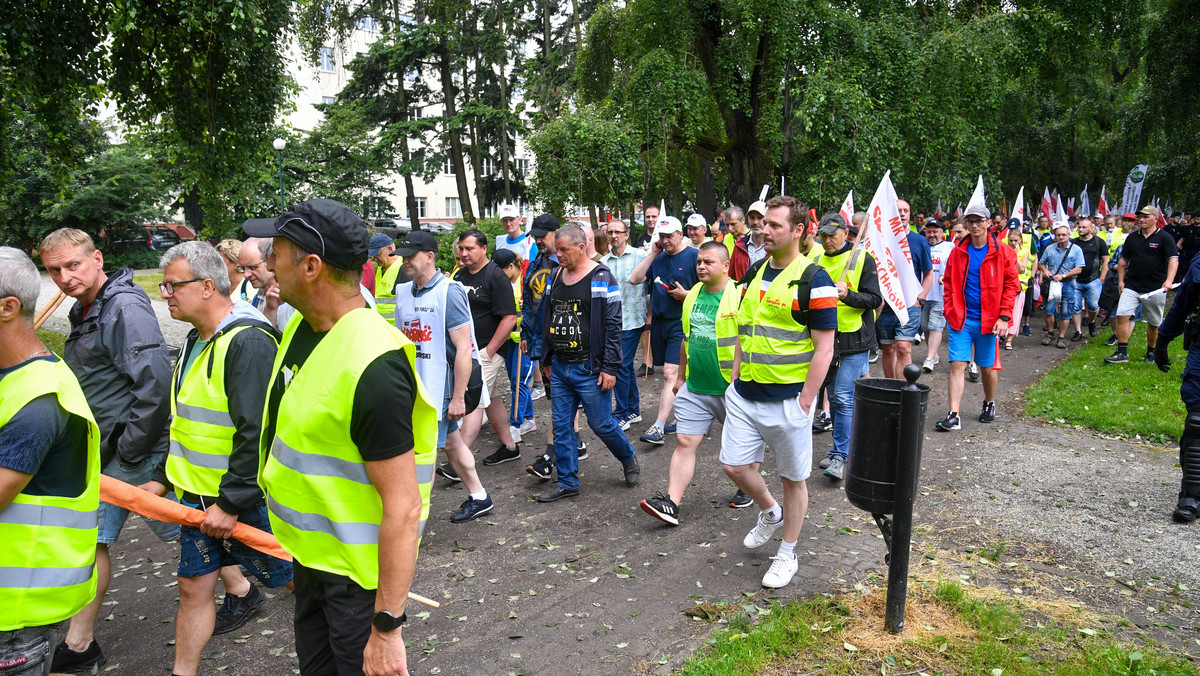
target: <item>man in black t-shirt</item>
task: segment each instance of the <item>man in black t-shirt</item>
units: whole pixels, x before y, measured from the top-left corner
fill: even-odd
[[[482,461],[488,466],[519,459],[520,451],[508,422],[508,415],[500,394],[509,389],[506,361],[512,331],[517,327],[520,318],[511,284],[504,272],[488,258],[488,236],[480,230],[472,229],[461,233],[458,239],[460,268],[454,279],[463,285],[467,292],[485,387],[491,399],[486,408],[479,408],[467,415],[462,422],[462,438],[469,448],[473,446],[478,436],[485,410],[488,419],[500,442],[498,449]]]
[[[1163,318],[1166,302],[1166,295],[1172,286],[1178,269],[1178,254],[1175,241],[1166,233],[1156,228],[1160,213],[1157,207],[1148,205],[1138,212],[1137,219],[1139,230],[1129,234],[1123,245],[1117,271],[1120,296],[1116,313],[1117,351],[1104,361],[1108,363],[1128,363],[1128,343],[1132,330],[1132,317],[1140,305],[1147,326],[1147,350],[1145,362],[1154,363],[1153,352],[1157,337],[1158,327]]]
[[[1075,304],[1076,312],[1071,316],[1075,330],[1071,340],[1076,342],[1083,339],[1082,326],[1082,318],[1085,311],[1088,316],[1089,335],[1094,338],[1098,332],[1095,322],[1099,309],[1099,300],[1107,272],[1110,255],[1107,244],[1098,236],[1094,221],[1087,216],[1078,221],[1077,226],[1079,235],[1073,241],[1084,254],[1084,263],[1082,270],[1076,277]]]

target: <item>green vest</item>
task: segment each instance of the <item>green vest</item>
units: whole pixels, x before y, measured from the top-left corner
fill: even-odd
[[[19,493],[0,514],[0,579],[0,632],[52,624],[72,617],[95,597],[97,586],[94,564],[96,551],[100,464],[99,453],[99,430],[73,372],[62,362],[35,360],[0,379],[0,427],[6,426],[13,416],[35,398],[53,393],[61,407],[71,414],[86,420],[88,427],[87,458],[85,491],[78,497],[35,496]]]
[[[848,264],[849,270],[844,279],[850,290],[858,290],[862,274],[862,247],[857,247],[833,256],[822,255],[816,263],[826,270],[834,282],[843,281],[843,273]],[[852,308],[839,301],[837,308],[838,324],[838,332],[848,334],[856,332],[862,328],[862,316],[865,310],[861,308]]]
[[[395,297],[394,288],[398,277],[403,265],[401,260],[398,260],[385,270],[378,266],[375,271],[375,291],[374,295],[377,312],[390,323],[394,323]]]
[[[762,282],[769,260],[761,266],[748,286],[737,315],[739,339],[742,352],[739,378],[766,384],[795,384],[805,382],[815,348],[808,328],[797,324],[791,314],[796,292],[790,282],[799,280],[803,272],[812,262],[805,255],[798,255],[770,284],[766,291],[762,291]]]
[[[166,463],[166,475],[175,487],[202,496],[218,496],[221,482],[227,472],[236,429],[228,409],[225,381],[225,360],[234,336],[251,326],[239,326],[217,336],[193,359],[191,367],[183,377],[177,393],[171,400],[170,451]],[[184,366],[185,356],[181,355],[176,365],[173,383],[180,383],[180,371]]]
[[[734,280],[729,279],[722,294],[715,322],[717,353],[721,374],[727,382],[731,381],[738,332],[737,315],[740,298],[740,293]],[[687,337],[690,333],[690,317],[700,292],[703,288],[703,283],[697,283],[690,290],[683,303],[682,326],[686,341]],[[689,359],[685,373],[685,379],[690,376],[691,361]]]
[[[282,545],[304,566],[350,577],[366,590],[378,588],[378,547],[382,508],[380,496],[367,473],[362,457],[349,432],[355,391],[365,368],[378,357],[390,351],[402,350],[416,374],[414,346],[404,335],[366,307],[344,315],[314,349],[299,372],[283,374],[283,359],[302,318],[297,314],[288,325],[275,360],[273,383],[283,376],[286,389],[278,405],[274,438],[267,438],[272,410],[265,411],[260,451],[259,481],[266,495],[272,530]],[[420,522],[421,533],[427,518],[436,453],[437,413],[418,377],[418,390],[413,411],[397,411],[397,415],[412,415],[417,480],[422,503]]]

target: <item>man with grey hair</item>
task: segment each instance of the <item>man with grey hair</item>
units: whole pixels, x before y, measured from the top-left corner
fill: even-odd
[[[70,227],[52,231],[40,244],[40,260],[61,292],[77,301],[68,314],[71,328],[64,347],[63,359],[78,379],[101,434],[101,472],[135,486],[147,482],[167,451],[171,369],[169,353],[148,295],[133,280],[132,269],[121,269],[105,274],[103,256],[88,234]],[[99,523],[96,563],[98,585],[95,599],[73,618],[64,643],[55,650],[53,672],[75,672],[103,664],[106,658],[94,637],[94,626],[108,587],[111,570],[107,547],[118,539],[128,514],[127,510],[101,502],[98,514]],[[168,541],[178,538],[179,526],[151,520],[147,523],[158,538]]]
[[[170,427],[170,453],[156,468],[154,479],[140,487],[161,496],[173,486],[182,504],[206,512],[202,525],[181,527],[178,576],[179,600],[176,625],[173,675],[194,676],[217,619],[213,595],[221,568],[241,564],[268,587],[278,587],[292,581],[291,563],[261,553],[229,537],[239,522],[271,533],[264,497],[258,483],[259,447],[265,401],[277,349],[276,333],[264,316],[244,301],[230,301],[228,274],[218,252],[206,242],[192,241],[173,246],[162,256],[163,280],[159,288],[173,318],[193,324],[176,366],[171,388],[173,418]],[[265,595],[247,580],[243,592],[228,587],[226,597],[237,597],[239,605],[261,607]]]
[[[0,664],[8,674],[50,674],[49,653],[65,633],[67,620],[84,608],[96,595],[95,547],[99,486],[99,431],[74,374],[39,341],[33,323],[40,282],[36,267],[25,253],[10,247],[0,247],[0,403],[0,537],[8,546],[0,549],[0,605],[3,609],[0,625]]]

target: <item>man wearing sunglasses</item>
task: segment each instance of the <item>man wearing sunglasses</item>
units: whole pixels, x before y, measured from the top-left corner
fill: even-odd
[[[276,276],[281,298],[298,309],[283,334],[269,388],[260,447],[264,458],[258,479],[266,494],[271,525],[280,543],[293,554],[296,602],[294,624],[300,674],[363,673],[372,676],[407,674],[404,639],[400,629],[423,525],[428,515],[437,436],[437,411],[416,375],[414,344],[370,307],[358,288],[368,250],[368,234],[362,218],[335,200],[315,199],[299,203],[276,219],[251,219],[242,225],[248,236],[273,237],[273,254],[266,262]]]

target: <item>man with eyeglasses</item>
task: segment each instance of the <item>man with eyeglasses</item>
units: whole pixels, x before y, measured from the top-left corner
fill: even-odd
[[[370,307],[360,293],[361,268],[368,254],[368,233],[360,217],[335,200],[316,199],[298,203],[278,218],[252,219],[242,225],[248,235],[274,238],[269,266],[275,274],[281,297],[298,309],[284,332],[269,387],[260,450],[263,458],[259,481],[266,495],[271,524],[278,541],[292,554],[295,583],[295,640],[301,674],[407,674],[406,655],[401,626],[421,535],[428,512],[436,452],[437,412],[416,374],[414,344]]]
[[[278,331],[282,332],[291,318],[295,311],[293,307],[280,299],[278,286],[275,282],[275,275],[266,263],[272,252],[272,240],[267,238],[252,238],[243,242],[239,255],[239,270],[258,292],[250,302],[252,306],[259,310]]]
[[[69,313],[71,331],[66,340],[63,359],[77,377],[99,429],[102,473],[137,486],[151,479],[155,467],[167,453],[171,374],[170,355],[148,295],[133,280],[132,269],[120,269],[108,274],[104,272],[104,258],[88,234],[70,227],[52,231],[40,244],[40,259],[61,292],[77,301]],[[55,650],[53,672],[75,672],[101,665],[107,660],[94,636],[94,627],[110,581],[111,569],[108,547],[118,539],[129,511],[101,502],[98,514],[99,526],[96,551],[97,589],[95,598],[72,618],[66,638]],[[163,541],[178,539],[179,526],[148,520],[151,530]]]
[[[650,341],[654,366],[662,366],[664,379],[655,423],[641,437],[642,441],[657,445],[664,445],[665,434],[674,432],[674,425],[666,425],[672,411],[675,395],[672,387],[676,379],[681,345],[683,341],[682,314],[683,302],[689,291],[699,281],[696,270],[697,250],[685,244],[681,224],[677,218],[667,216],[657,224],[656,239],[649,255],[631,273],[629,281],[634,284],[651,283],[651,324]]]
[[[194,676],[215,626],[216,608],[213,598],[220,569],[241,564],[267,587],[276,588],[292,581],[292,563],[266,555],[230,538],[235,524],[242,523],[271,533],[264,495],[258,484],[259,446],[265,400],[277,349],[277,335],[263,315],[243,301],[232,302],[229,297],[229,280],[219,253],[205,241],[190,241],[172,247],[162,256],[163,282],[158,286],[172,317],[192,324],[171,382],[170,454],[157,466],[153,480],[139,487],[162,497],[173,486],[182,504],[206,512],[202,525],[181,527],[178,575],[179,601],[175,630],[175,658],[172,675]],[[240,596],[244,605],[262,606],[266,596],[247,580],[245,591],[226,589],[227,596]]]
[[[1157,207],[1148,204],[1137,213],[1138,230],[1128,235],[1122,247],[1117,270],[1120,297],[1115,315],[1116,319],[1115,333],[1117,340],[1116,352],[1104,360],[1108,364],[1129,362],[1128,344],[1132,331],[1132,317],[1139,308],[1147,325],[1147,351],[1144,360],[1148,363],[1154,363],[1154,351],[1159,325],[1162,321],[1166,304],[1166,296],[1173,284],[1178,270],[1179,258],[1176,242],[1165,232],[1156,227],[1160,213]]]
[[[613,220],[608,227],[608,235],[612,243],[609,253],[602,257],[600,262],[612,272],[620,288],[622,304],[622,363],[616,374],[616,384],[613,390],[615,398],[614,415],[623,430],[628,430],[632,424],[642,421],[639,391],[633,365],[647,317],[647,289],[645,283],[635,284],[631,281],[632,273],[646,257],[646,252],[629,244],[629,229],[623,220]]]

